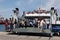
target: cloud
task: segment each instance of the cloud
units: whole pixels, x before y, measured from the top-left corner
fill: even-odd
[[[15,2],[16,7],[17,6],[22,6],[27,4],[25,3],[29,4],[28,3],[24,1],[19,0]]]
[[[11,16],[12,14],[13,16],[12,8],[7,8],[5,9],[1,9],[0,11],[0,15],[1,15],[5,18],[10,18]]]
[[[48,10],[49,9],[52,7],[56,7],[54,8],[58,10],[58,14],[60,11],[59,12],[60,9],[60,3],[59,5],[60,1],[60,0],[56,1],[58,0],[49,0],[46,4],[45,8]]]
[[[29,3],[31,3],[35,0],[29,0],[28,4]]]
[[[55,7],[58,9],[60,9],[60,0],[57,1],[57,0],[55,2]]]
[[[0,13],[3,12],[7,12],[12,10],[12,8],[8,8],[6,9],[2,9],[1,8]]]
[[[34,2],[36,0],[25,0],[27,1],[23,0],[25,1],[21,0],[23,1],[19,0],[18,1],[17,0],[15,4],[18,6],[21,6],[26,4],[30,4]]]
[[[50,0],[46,3],[45,8],[48,9],[49,9],[54,6],[55,0]]]
[[[4,0],[0,0],[0,2],[6,1]]]
[[[60,1],[58,0],[58,1],[57,0],[48,0],[48,2],[47,1],[45,5],[42,5],[42,6],[40,5],[41,8],[43,9],[49,10],[51,7],[55,7],[56,9],[59,9],[60,8],[60,4],[59,3],[60,3]],[[58,1],[59,1],[59,2]]]
[[[41,0],[42,3],[36,7],[39,8],[40,7],[42,9],[48,10],[52,7],[54,7],[55,0]],[[44,4],[43,5],[43,3],[44,3]]]
[[[17,6],[21,5],[21,3],[22,2],[18,1],[15,3]]]

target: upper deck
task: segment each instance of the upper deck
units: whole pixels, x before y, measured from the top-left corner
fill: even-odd
[[[37,10],[35,10],[31,12],[25,12],[24,15],[26,17],[50,17],[50,11],[39,9]]]

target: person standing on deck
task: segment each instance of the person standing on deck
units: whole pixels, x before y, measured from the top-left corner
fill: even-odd
[[[40,20],[38,20],[38,29],[40,26]]]
[[[45,20],[42,21],[44,21],[43,24],[43,30],[47,29],[47,25]]]
[[[38,27],[38,19],[36,17],[35,20],[34,27]]]
[[[8,29],[8,19],[6,19],[5,22],[5,28],[7,32]]]
[[[43,32],[44,30],[45,22],[43,18],[40,23],[40,31]]]
[[[12,31],[13,27],[13,20],[14,19],[10,18],[10,31]]]
[[[16,28],[17,24],[17,20],[15,18],[14,24],[14,28]]]
[[[21,22],[21,26],[24,27],[25,25],[25,21],[23,19]]]

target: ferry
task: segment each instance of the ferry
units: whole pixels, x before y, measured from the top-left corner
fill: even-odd
[[[12,32],[15,33],[38,33],[47,34],[51,36],[53,36],[54,33],[57,33],[59,36],[60,28],[60,21],[57,20],[58,16],[56,8],[55,10],[53,6],[48,12],[48,10],[44,10],[39,8],[38,10],[34,10],[31,12],[23,12],[23,16],[25,19],[26,20],[30,21],[28,23],[36,19],[40,19],[39,20],[43,18],[44,19],[45,19],[47,25],[45,26],[48,27],[44,30],[43,31],[45,32],[41,32],[40,28],[36,27],[30,27],[28,26],[26,27],[14,28]],[[15,15],[14,17],[16,18],[18,17]],[[16,16],[16,17],[15,17],[15,16]]]

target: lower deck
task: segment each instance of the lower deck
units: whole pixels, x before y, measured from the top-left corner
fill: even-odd
[[[22,33],[20,32],[29,33],[50,33],[52,32],[48,29],[43,29],[45,30],[41,31],[40,28],[28,27],[26,28],[17,28],[13,29],[13,32],[16,33]]]

